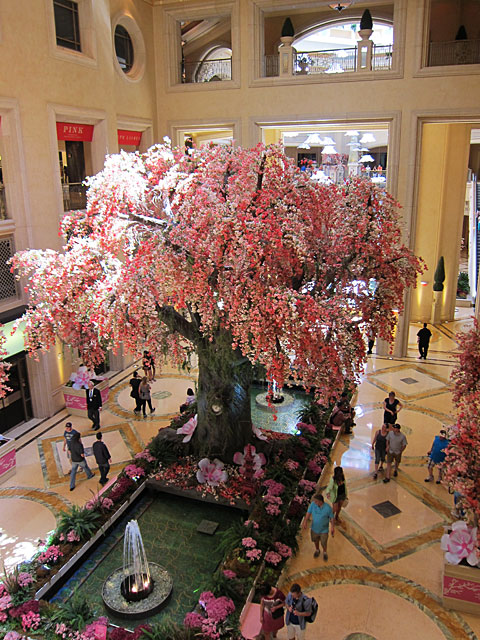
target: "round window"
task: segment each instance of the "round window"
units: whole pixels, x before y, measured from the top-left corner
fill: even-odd
[[[125,74],[128,74],[132,68],[134,63],[134,50],[132,40],[129,33],[120,23],[115,29],[115,50],[118,62],[121,68]]]

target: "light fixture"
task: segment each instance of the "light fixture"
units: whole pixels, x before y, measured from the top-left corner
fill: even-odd
[[[282,133],[285,138],[295,137],[299,135],[299,133],[294,131],[287,131]]]
[[[376,140],[375,136],[371,133],[364,133],[361,139],[360,138],[360,142],[364,144],[369,143],[375,142]]]
[[[334,146],[330,145],[326,145],[328,146],[325,146],[322,152],[322,154],[327,154],[331,155],[333,154],[337,154],[337,152]]]
[[[321,140],[320,144],[325,145],[335,145],[335,141],[330,137],[326,137],[322,140]]]
[[[300,149],[306,149],[306,150],[310,149],[310,146],[306,141],[300,144],[299,144],[297,148]]]
[[[317,133],[312,133],[314,134],[309,134],[305,142],[310,145],[322,145],[322,141]]]
[[[341,12],[352,5],[354,0],[345,0],[337,2],[331,3],[330,2],[328,6],[332,9],[338,11],[339,13]]]
[[[358,134],[360,133],[356,130],[347,130],[344,135],[347,136],[352,137],[360,135]]]
[[[367,154],[365,155],[363,155],[358,161],[358,162],[363,163],[373,162],[375,161],[373,157],[371,155]]]

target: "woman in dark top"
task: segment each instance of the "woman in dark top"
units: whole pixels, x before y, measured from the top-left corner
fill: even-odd
[[[374,437],[372,444],[372,448],[375,452],[375,471],[372,479],[377,479],[378,473],[378,469],[383,470],[383,463],[385,462],[386,452],[386,439],[388,434],[389,428],[389,424],[383,424],[381,429],[377,430]]]
[[[398,412],[402,409],[402,405],[399,400],[395,398],[395,394],[392,390],[389,394],[388,398],[385,398],[383,405],[384,411],[384,418],[383,422],[387,424],[394,424],[397,422],[397,418]]]
[[[340,523],[339,515],[342,507],[347,498],[347,492],[345,478],[342,467],[339,466],[334,468],[333,475],[327,487],[326,492],[327,497],[332,501],[332,509],[335,516],[335,522]]]

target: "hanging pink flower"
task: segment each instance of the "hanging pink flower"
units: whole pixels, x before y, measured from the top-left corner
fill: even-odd
[[[70,379],[73,383],[72,388],[77,389],[88,388],[88,383],[93,379],[100,379],[94,372],[88,369],[82,364],[77,371],[71,374]]]
[[[263,453],[258,454],[255,447],[251,445],[246,445],[244,448],[244,453],[236,452],[233,458],[234,463],[241,465],[239,469],[240,473],[244,474],[246,469],[244,465],[246,456],[250,454],[252,461],[254,472],[253,477],[256,478],[263,476],[263,471],[261,467],[266,464],[266,459]]]
[[[199,470],[196,475],[198,482],[202,484],[206,483],[211,486],[216,486],[227,481],[228,475],[224,469],[224,465],[219,459],[214,459],[212,463],[207,457],[198,462]]]
[[[182,441],[183,443],[187,443],[190,441],[197,426],[197,414],[191,418],[181,427],[177,430],[177,434],[186,434]]]
[[[464,521],[458,521],[452,524],[452,530],[450,534],[444,534],[441,539],[441,546],[442,550],[446,551],[445,558],[448,563],[453,564],[459,564],[462,559],[466,559],[471,566],[477,565],[480,561],[480,556],[478,550],[476,550],[477,528],[470,528]]]

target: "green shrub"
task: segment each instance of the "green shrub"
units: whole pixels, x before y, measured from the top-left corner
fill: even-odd
[[[76,594],[65,602],[58,604],[57,608],[50,613],[50,618],[53,623],[64,623],[74,630],[79,631],[83,630],[85,626],[91,622],[95,616],[95,612],[85,598]]]
[[[100,518],[100,514],[96,511],[73,505],[70,509],[62,513],[59,524],[56,531],[57,536],[62,533],[65,534],[72,530],[78,535],[81,541],[88,538],[97,530],[97,523]]]

